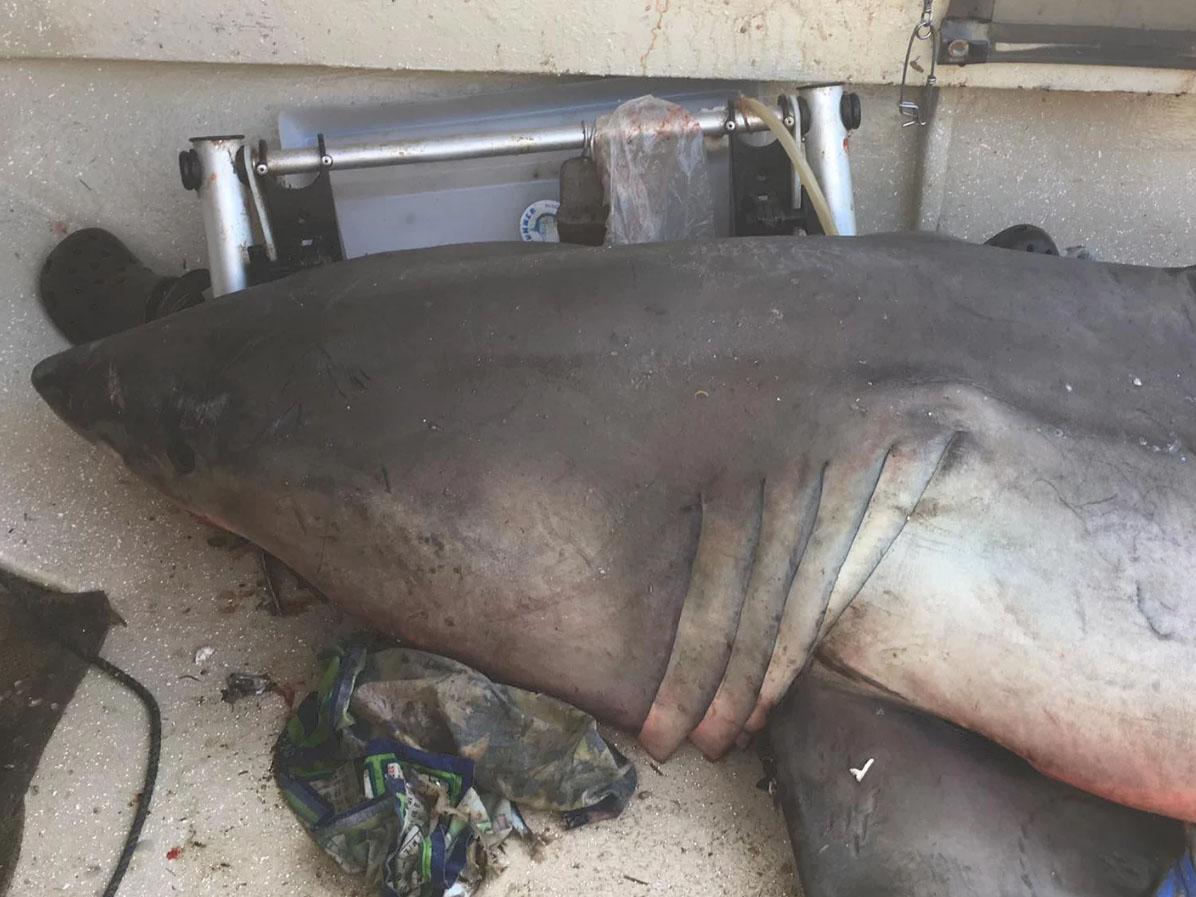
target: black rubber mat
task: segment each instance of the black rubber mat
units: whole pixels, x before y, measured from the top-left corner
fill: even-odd
[[[113,615],[104,592],[60,593],[42,588],[0,568],[0,779],[0,896],[7,892],[19,853],[23,831],[24,798],[47,742],[90,664],[81,658],[95,655],[103,641]]]

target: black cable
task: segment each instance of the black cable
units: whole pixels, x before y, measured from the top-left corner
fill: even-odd
[[[159,768],[161,745],[161,716],[159,707],[153,695],[142,683],[99,655],[83,658],[112,679],[134,693],[141,701],[147,712],[149,724],[149,744],[143,785],[133,818],[128,830],[122,850],[102,897],[115,897],[136,849],[149,808]]]

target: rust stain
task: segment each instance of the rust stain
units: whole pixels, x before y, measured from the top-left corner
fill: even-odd
[[[737,17],[734,21],[733,26],[740,35],[748,35],[750,31],[761,32],[766,32],[769,14],[773,11],[773,5],[771,4],[764,9]]]

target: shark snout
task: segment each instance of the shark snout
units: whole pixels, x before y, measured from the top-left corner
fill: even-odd
[[[59,418],[90,441],[106,443],[123,456],[127,449],[127,438],[123,390],[112,364],[98,363],[86,349],[74,348],[42,360],[34,368],[30,377],[33,387]]]
[[[44,359],[34,367],[31,377],[33,387],[60,418],[70,423],[69,416],[72,377],[72,370],[75,366],[70,360],[71,352],[67,351]]]

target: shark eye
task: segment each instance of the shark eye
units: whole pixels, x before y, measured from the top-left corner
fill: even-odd
[[[180,438],[176,438],[169,445],[166,453],[171,463],[179,474],[185,475],[194,471],[196,462],[195,454],[192,448]]]

